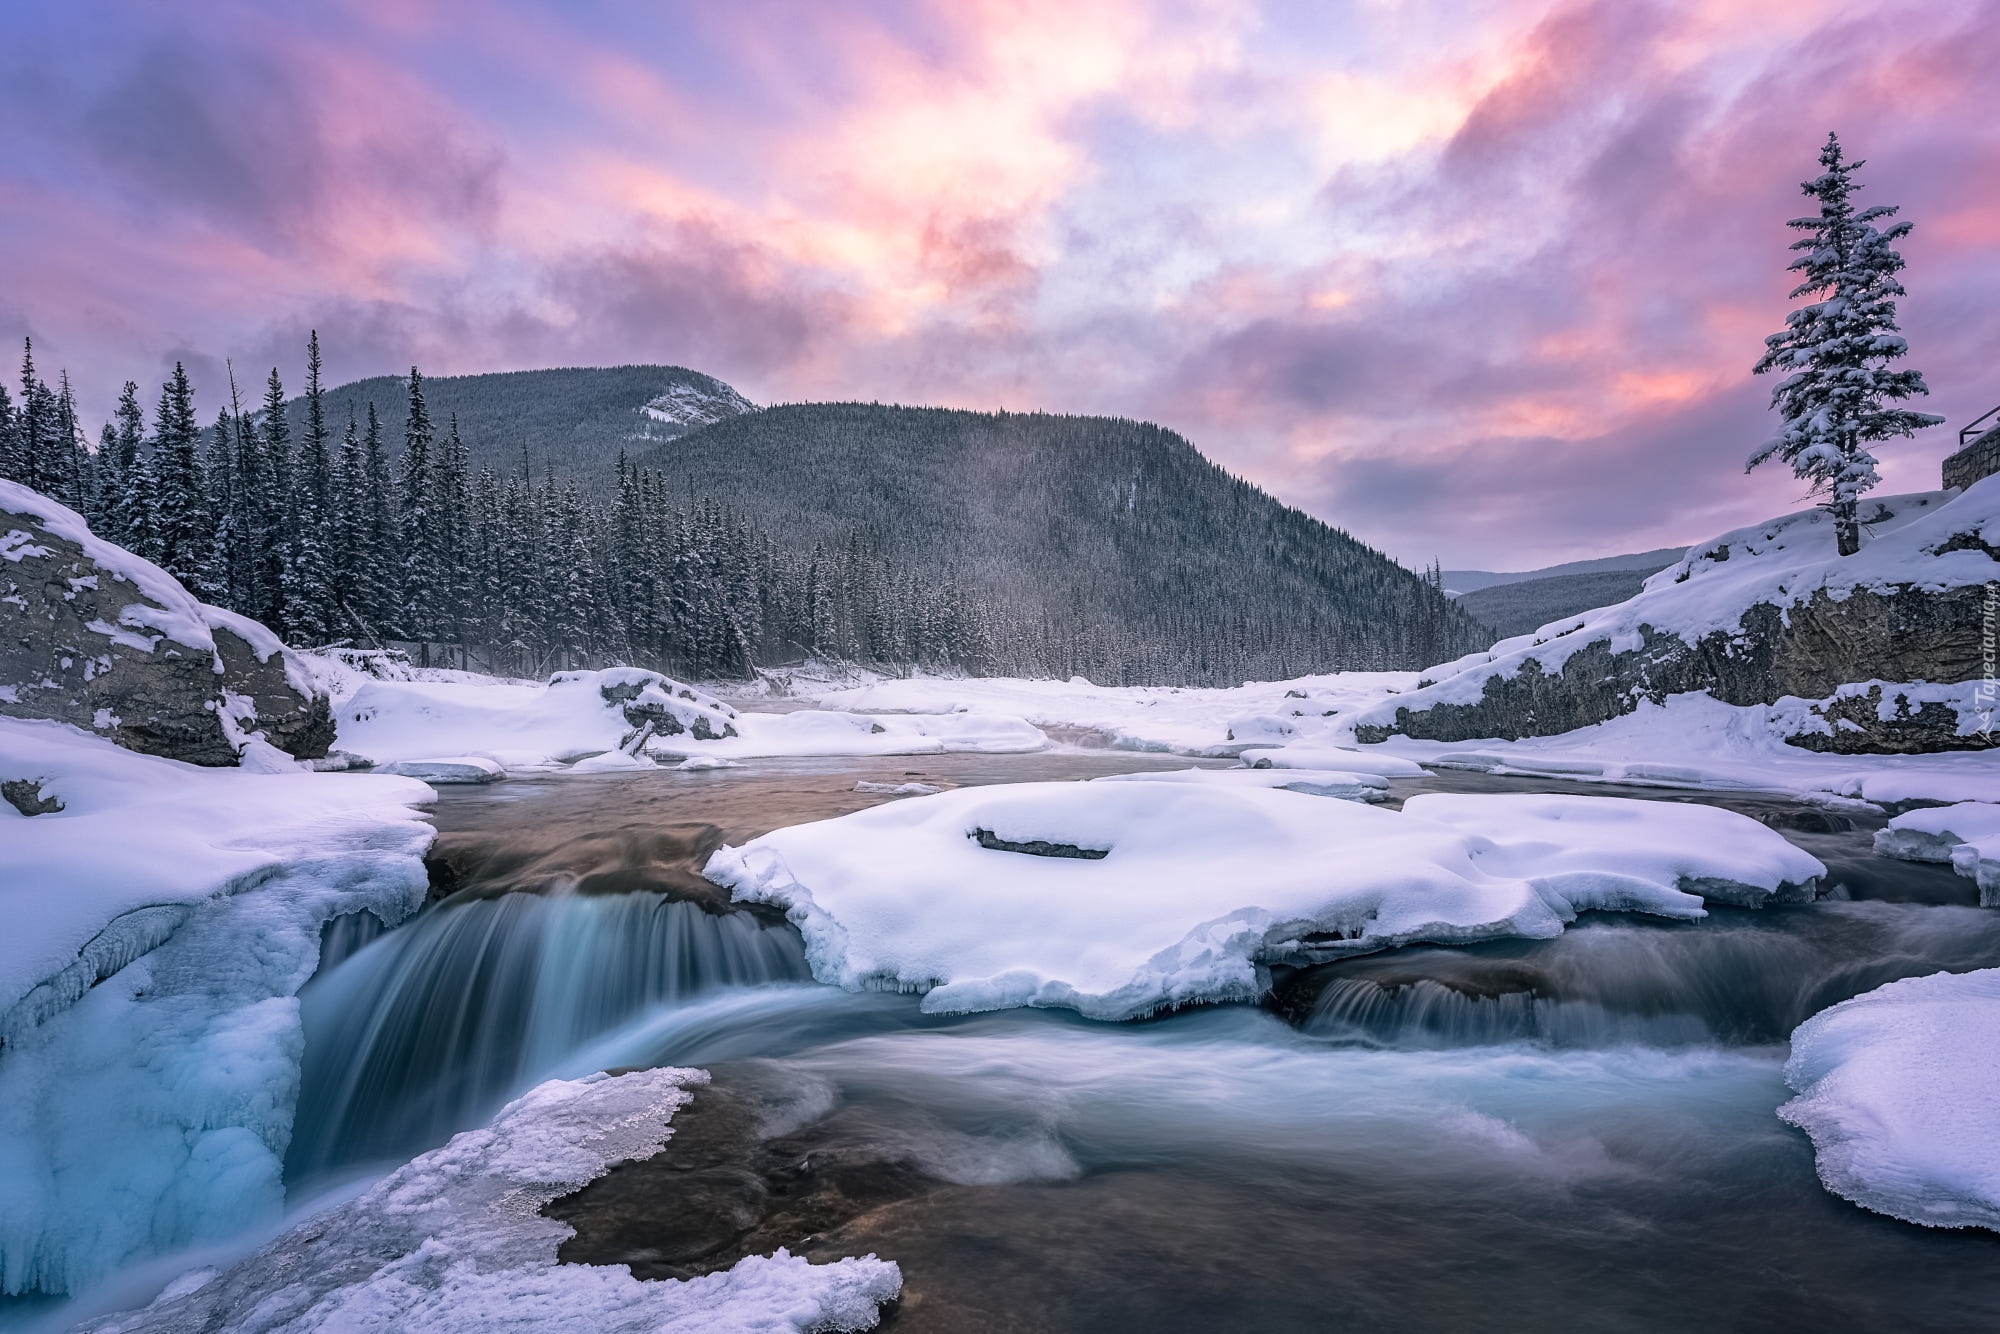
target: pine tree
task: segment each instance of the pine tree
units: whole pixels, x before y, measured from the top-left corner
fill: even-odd
[[[53,439],[54,443],[53,479],[58,499],[90,520],[96,519],[98,509],[92,459],[76,411],[73,394],[65,368],[59,375],[59,387],[55,402]]]
[[[368,405],[363,446],[365,507],[355,569],[358,609],[369,623],[370,631],[378,639],[394,633],[401,618],[401,584],[398,558],[400,523],[379,417],[372,400]]]
[[[235,608],[244,583],[241,565],[243,547],[238,485],[236,477],[236,425],[228,408],[219,408],[209,436],[209,443],[203,465],[207,497],[210,507],[212,537],[208,554],[205,581],[215,592],[213,600]]]
[[[0,383],[0,479],[18,479],[19,473],[18,422],[11,395],[4,383]]]
[[[433,457],[434,433],[423,396],[420,370],[413,365],[409,380],[409,402],[400,478],[401,540],[403,563],[401,583],[402,605],[398,624],[405,637],[423,644],[422,659],[428,666],[428,644],[438,634],[444,591],[444,540],[438,508],[438,465]]]
[[[1830,134],[1819,159],[1823,172],[1801,188],[1820,203],[1819,214],[1790,220],[1787,225],[1805,234],[1790,247],[1803,253],[1788,268],[1804,275],[1790,297],[1815,296],[1819,299],[1788,314],[1786,330],[1769,337],[1755,373],[1788,372],[1773,393],[1772,406],[1781,413],[1781,429],[1750,456],[1746,471],[1774,457],[1788,461],[1797,476],[1808,481],[1834,517],[1839,554],[1854,555],[1860,547],[1859,498],[1880,480],[1867,445],[1940,423],[1944,418],[1887,405],[1929,393],[1920,371],[1892,369],[1890,363],[1907,355],[1907,344],[1897,331],[1895,298],[1906,294],[1895,276],[1905,265],[1892,243],[1909,234],[1913,224],[1903,220],[1878,229],[1874,223],[1895,216],[1896,206],[1879,205],[1856,211],[1850,198],[1861,161],[1846,162],[1837,136]]]
[[[49,430],[45,402],[47,391],[38,378],[33,360],[32,338],[25,339],[21,373],[21,400],[15,423],[14,478],[30,489],[47,494],[48,488],[45,460],[45,440]]]
[[[358,572],[362,564],[366,522],[365,462],[356,419],[350,408],[348,423],[332,467],[332,481],[326,522],[329,582],[341,633],[352,631],[359,600]]]
[[[473,574],[470,545],[471,505],[468,453],[459,432],[457,417],[453,412],[437,458],[437,501],[441,612],[438,632],[459,645],[462,665],[467,639],[466,619],[471,612]]]
[[[283,577],[284,628],[294,643],[321,644],[332,638],[340,619],[333,602],[325,521],[331,504],[331,480],[319,347],[315,330],[309,336],[307,353],[306,424],[295,465]]]
[[[153,517],[154,561],[192,587],[201,586],[213,535],[199,456],[199,431],[194,412],[191,387],[183,365],[177,362],[172,377],[164,384],[155,417],[155,434],[152,455],[154,491]]]

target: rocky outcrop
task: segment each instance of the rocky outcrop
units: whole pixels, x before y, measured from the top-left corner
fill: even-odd
[[[246,737],[259,732],[276,747],[302,759],[324,755],[334,736],[328,701],[301,660],[258,623],[200,603],[178,582],[155,565],[95,537],[74,512],[16,484],[0,482],[0,714],[67,722],[141,752],[212,766],[234,765]]]
[[[1964,707],[1936,691],[1935,683],[1970,683],[1986,672],[1992,608],[1988,587],[2000,574],[2000,479],[1957,497],[1934,494],[1880,501],[1875,540],[1857,557],[1838,558],[1814,510],[1734,533],[1695,549],[1633,599],[1495,646],[1491,653],[1458,662],[1406,698],[1357,718],[1353,735],[1366,743],[1397,735],[1443,741],[1554,735],[1607,721],[1669,696],[1701,691],[1734,706],[1781,706],[1789,742],[1817,751],[1906,753],[1992,747],[1992,731],[1963,726]]]

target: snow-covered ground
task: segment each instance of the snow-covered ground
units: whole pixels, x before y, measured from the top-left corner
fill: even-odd
[[[539,1214],[540,1207],[602,1176],[614,1163],[655,1154],[671,1135],[670,1118],[708,1078],[700,1070],[663,1069],[542,1084],[504,1109],[489,1127],[463,1133],[396,1171],[357,1198],[307,1220],[221,1273],[207,1268],[180,1277],[147,1308],[82,1326],[99,1334],[175,1329],[226,1329],[243,1334],[300,1334],[324,1330],[394,1330],[425,1334],[503,1331],[653,1332],[832,1331],[872,1329],[881,1304],[899,1295],[902,1275],[895,1264],[867,1256],[817,1266],[785,1252],[746,1258],[729,1270],[686,1281],[640,1281],[625,1267],[557,1263],[557,1249],[573,1229]]]
[[[76,1291],[137,1256],[226,1236],[282,1207],[281,1158],[290,1134],[302,1039],[294,994],[317,966],[320,925],[331,916],[367,909],[392,924],[420,906],[428,883],[420,858],[433,834],[418,808],[433,796],[425,785],[403,778],[308,773],[275,751],[252,751],[272,772],[204,768],[129,752],[60,723],[0,718],[0,780],[36,782],[46,813],[28,816],[0,803],[0,1147],[0,1290]]]
[[[507,770],[530,771],[577,765],[585,772],[676,764],[691,758],[726,760],[780,756],[873,756],[947,752],[1015,753],[1042,750],[1050,744],[1044,733],[1015,716],[988,713],[901,717],[871,717],[834,711],[808,710],[789,713],[740,713],[712,695],[645,671],[610,669],[560,673],[547,682],[523,682],[454,672],[423,680],[383,681],[351,673],[339,680],[333,712],[338,730],[335,748],[383,765],[421,765],[439,761],[484,760]],[[658,722],[644,736],[641,710]],[[421,776],[453,779],[414,768]]]
[[[804,934],[816,978],[855,990],[878,986],[926,991],[925,1009],[944,1013],[1028,1005],[1068,1007],[1097,1019],[1125,1019],[1184,1002],[1253,1000],[1265,989],[1261,966],[1384,948],[1406,942],[1556,936],[1580,909],[1619,909],[1687,919],[1704,915],[1701,895],[1747,904],[1806,895],[1825,867],[1756,821],[1715,807],[1583,797],[1426,795],[1410,799],[1401,813],[1353,802],[1239,785],[1133,781],[967,788],[783,829],[715,854],[705,873],[740,899],[781,905]]]
[[[2000,968],[1961,974],[1942,973],[1894,982],[1823,1011],[1795,1031],[1785,1077],[1800,1096],[1782,1107],[1780,1116],[1809,1133],[1817,1152],[1819,1176],[1830,1190],[1869,1209],[1928,1226],[2000,1228],[2000,1000]]]

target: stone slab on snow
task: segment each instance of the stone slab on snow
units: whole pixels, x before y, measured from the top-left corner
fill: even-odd
[[[1891,983],[1819,1013],[1795,1030],[1785,1078],[1800,1095],[1779,1109],[1779,1116],[1808,1133],[1815,1146],[1820,1178],[1829,1190],[1868,1209],[1927,1226],[2000,1228],[2000,1032],[2000,968],[1961,974],[1943,973]]]
[[[1731,812],[1599,798],[1547,798],[1534,808],[1497,800],[1489,820],[1443,806],[1438,819],[1288,792],[1187,783],[1038,783],[964,789],[780,830],[714,855],[704,873],[739,899],[782,906],[803,932],[816,978],[851,989],[889,987],[922,990],[930,1012],[1058,1005],[1100,1019],[1125,1019],[1184,1002],[1252,1000],[1266,988],[1265,964],[1308,961],[1413,942],[1556,936],[1580,908],[1615,907],[1683,918],[1704,915],[1698,888],[1743,901],[1817,878],[1825,869],[1761,824]]]
[[[325,1330],[395,1330],[418,1334],[681,1332],[687,1334],[734,1334],[750,1331],[847,1331],[874,1328],[880,1306],[900,1294],[901,1271],[871,1255],[817,1266],[781,1250],[690,1281],[641,1281],[625,1267],[557,1263],[557,1249],[574,1231],[539,1208],[601,1176],[618,1162],[651,1156],[671,1137],[670,1119],[708,1077],[698,1070],[657,1069],[544,1083],[504,1108],[489,1127],[456,1135],[447,1145],[414,1159],[352,1201],[306,1220],[225,1271],[185,1275],[145,1309],[83,1325],[95,1334],[223,1328],[243,1334],[303,1334]]]

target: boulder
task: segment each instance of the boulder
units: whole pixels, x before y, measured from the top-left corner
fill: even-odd
[[[257,622],[200,602],[160,567],[94,536],[76,513],[18,484],[0,480],[0,715],[58,720],[96,733],[132,750],[212,766],[234,765],[247,738],[259,732],[276,747],[300,759],[323,756],[334,737],[328,700],[308,664]]]
[[[1838,557],[1825,512],[1807,511],[1744,529],[1695,548],[1630,600],[1557,622],[1453,664],[1415,692],[1355,717],[1355,739],[1368,743],[1396,735],[1443,741],[1554,735],[1605,722],[1672,695],[1702,691],[1727,704],[1781,706],[1789,742],[1813,750],[1904,753],[1991,747],[1993,733],[1964,725],[1970,693],[1938,689],[1972,682],[1984,673],[1992,612],[1987,590],[2000,573],[2000,477],[1961,493],[1925,493],[1873,502],[1869,541],[1855,557]]]

